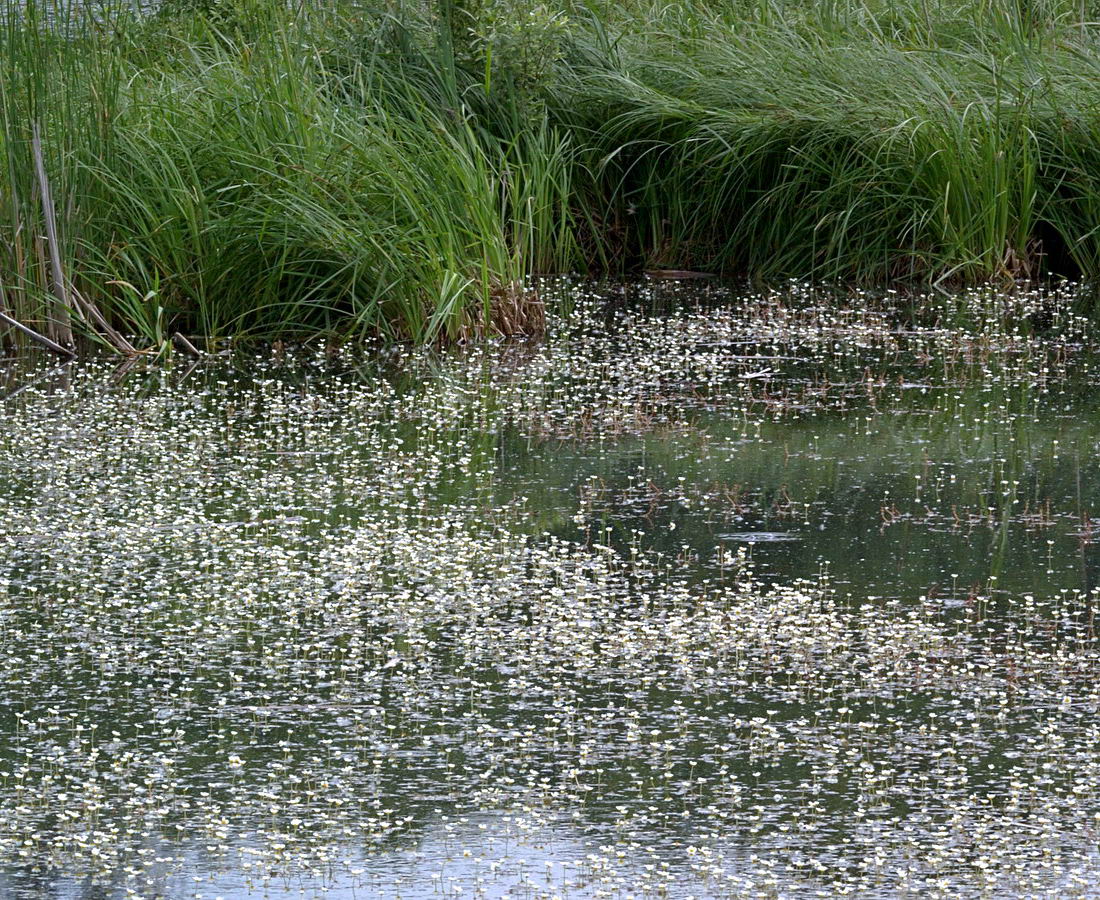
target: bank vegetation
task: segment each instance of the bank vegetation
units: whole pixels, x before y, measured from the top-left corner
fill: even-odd
[[[532,277],[543,272],[615,275],[672,268],[764,279],[792,277],[862,284],[952,284],[1100,275],[1100,13],[1091,0],[544,0],[167,0],[152,12],[129,5],[68,6],[67,0],[0,0],[0,283],[0,315],[62,346],[90,339],[127,352],[176,346],[205,349],[226,340],[295,338],[320,333],[431,342],[495,334],[538,333],[544,318]]]

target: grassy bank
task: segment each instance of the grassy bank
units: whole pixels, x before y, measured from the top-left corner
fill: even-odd
[[[1044,0],[1025,2],[697,0],[677,4],[512,0],[281,3],[268,0],[171,0],[155,14],[136,14],[129,5],[80,13],[58,0],[5,1],[0,36],[0,310],[64,344],[72,330],[119,346],[160,347],[176,332],[204,339],[299,336],[319,331],[429,341],[486,333],[536,332],[542,321],[538,299],[524,287],[530,274],[552,271],[617,272],[667,266],[763,277],[932,282],[1100,274],[1100,45],[1091,2]]]

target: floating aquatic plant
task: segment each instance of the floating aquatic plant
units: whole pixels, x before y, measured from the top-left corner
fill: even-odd
[[[546,282],[575,312],[542,343],[370,357],[321,347],[117,373],[103,360],[20,374],[0,435],[0,654],[6,682],[0,705],[0,886],[18,899],[80,883],[138,896],[430,896],[437,893],[684,897],[1093,894],[1100,815],[1094,587],[1081,580],[1074,504],[1090,502],[1095,479],[1062,463],[1090,443],[1088,396],[1074,393],[1096,364],[1091,325],[1070,313],[1071,293],[993,299],[979,290],[916,316],[894,297],[835,297],[802,287],[732,296],[723,288],[644,285],[619,306],[590,285]],[[1036,572],[1012,573],[944,516],[967,505]],[[877,564],[869,576],[845,552],[844,536],[858,524],[918,574]],[[1036,497],[1054,523],[1029,532],[1025,497]],[[781,555],[807,553],[820,533],[830,550],[823,559]],[[860,506],[842,488],[852,483],[868,497]]]

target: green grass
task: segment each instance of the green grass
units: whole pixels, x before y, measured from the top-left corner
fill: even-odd
[[[427,342],[540,329],[541,309],[527,286],[540,272],[614,273],[668,265],[756,277],[943,284],[1042,277],[1053,272],[1090,278],[1100,275],[1100,114],[1094,86],[1100,70],[1100,11],[1089,2],[953,0],[689,0],[683,3],[507,0],[352,0],[291,4],[267,0],[171,0],[155,15],[137,15],[128,2],[89,12],[60,0],[2,0],[0,37],[0,306],[28,325],[63,340],[66,318],[87,339],[117,344],[104,321],[145,349],[162,350],[176,331],[207,340],[337,335]],[[31,138],[38,127],[52,210],[45,203]],[[57,248],[45,237],[50,212],[58,223]],[[58,258],[70,296],[54,282]]]

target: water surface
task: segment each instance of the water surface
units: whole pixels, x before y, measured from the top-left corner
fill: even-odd
[[[447,353],[305,350],[114,372],[114,362],[7,364],[0,455],[0,638],[0,893],[14,897],[838,896],[1097,896],[1099,799],[1095,512],[1100,506],[1095,331],[1073,292],[1005,297],[984,292],[914,303],[891,297],[656,285],[628,289],[556,284],[576,309],[544,345],[505,343]]]

